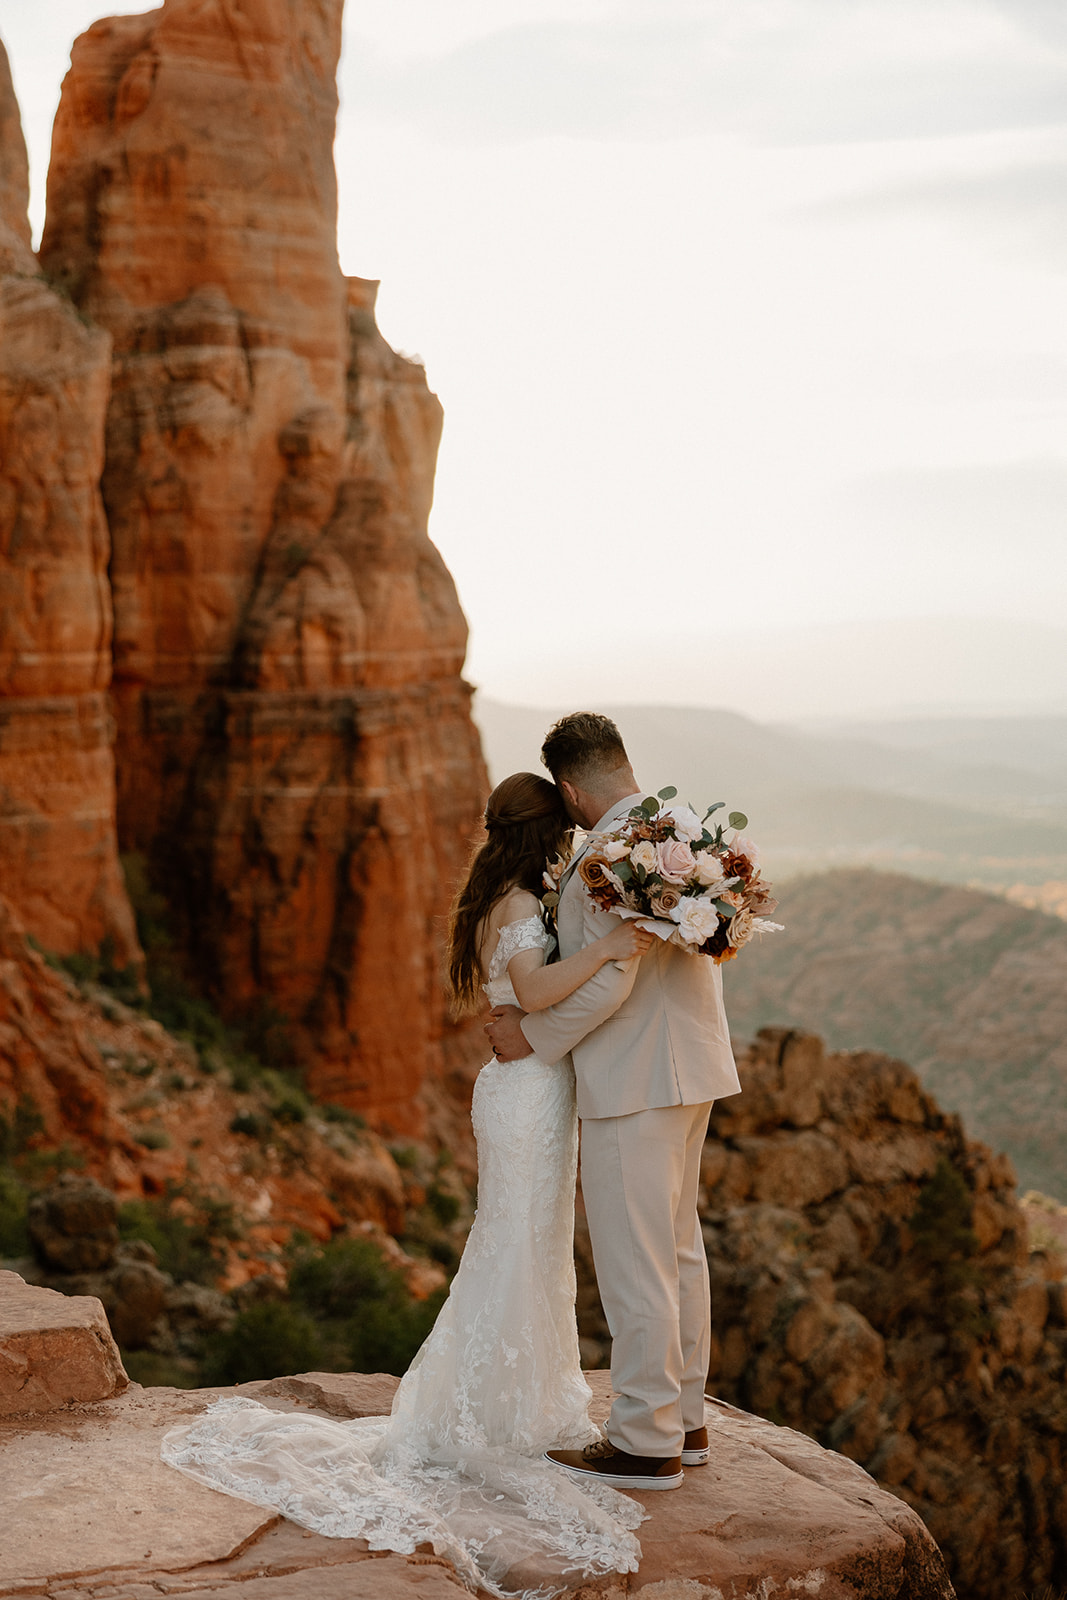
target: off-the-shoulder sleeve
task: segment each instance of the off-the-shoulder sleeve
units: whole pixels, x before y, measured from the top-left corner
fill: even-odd
[[[531,916],[505,925],[500,931],[498,942],[490,963],[490,979],[506,973],[509,961],[519,952],[526,949],[541,949],[547,951],[554,947],[556,941],[546,930],[539,917]]]

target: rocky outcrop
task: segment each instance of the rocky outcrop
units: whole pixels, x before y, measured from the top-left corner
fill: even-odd
[[[285,1085],[270,1075],[232,1081],[237,1066],[171,1036],[155,1021],[123,1005],[105,991],[80,987],[30,949],[16,919],[0,897],[0,1132],[10,1132],[23,1117],[25,1149],[38,1166],[47,1168],[50,1151],[61,1165],[67,1150],[110,1193],[105,1198],[78,1190],[81,1179],[66,1180],[68,1199],[42,1199],[31,1222],[44,1255],[58,1272],[104,1270],[113,1244],[114,1200],[171,1194],[191,1220],[224,1199],[232,1209],[233,1228],[218,1234],[218,1269],[223,1284],[230,1287],[266,1270],[283,1280],[279,1259],[295,1228],[320,1241],[347,1227],[400,1231],[405,1214],[405,1184],[382,1139],[351,1121],[328,1121],[319,1107],[283,1104]]]
[[[337,263],[332,152],[342,0],[251,0],[237,8],[170,0],[158,11],[98,23],[76,43],[55,129],[42,262],[85,313],[112,333],[115,359],[103,491],[111,531],[119,831],[125,847],[144,851],[180,914],[184,942],[201,976],[233,1014],[268,1001],[287,1017],[313,1091],[409,1134],[425,1126],[424,1082],[442,1078],[451,1046],[442,999],[440,925],[484,797],[485,776],[461,670],[467,633],[451,580],[426,532],[441,414],[421,367],[391,352],[373,322],[373,284],[343,278]]]
[[[714,1342],[710,1383],[723,1398],[798,1429],[863,1465],[879,1482],[917,1510],[943,1550],[954,1582],[968,1600],[993,1600],[1063,1582],[1067,1572],[1067,1402],[1064,1391],[1067,1350],[1067,1263],[1053,1251],[1027,1253],[1027,1220],[1016,1200],[1011,1162],[966,1139],[957,1118],[944,1114],[902,1062],[868,1052],[827,1053],[817,1037],[766,1029],[738,1063],[744,1094],[716,1105],[702,1163],[701,1213],[713,1284]]]
[[[129,1383],[102,1307],[97,1299],[62,1295],[50,1289],[30,1286],[12,1272],[0,1271],[0,1417],[50,1412],[72,1404],[103,1400],[122,1392]]]
[[[411,1557],[367,1550],[366,1541],[323,1539],[238,1499],[219,1494],[163,1465],[159,1455],[162,1432],[202,1411],[221,1391],[142,1390],[135,1384],[126,1395],[62,1416],[0,1422],[5,1468],[5,1503],[14,1514],[13,1533],[0,1550],[0,1595],[40,1590],[72,1600],[157,1592],[217,1597],[234,1585],[234,1594],[280,1600],[299,1596],[453,1597],[465,1592],[450,1564],[424,1546]],[[640,1531],[644,1559],[636,1576],[597,1579],[576,1591],[583,1596],[644,1592],[648,1600],[699,1600],[794,1591],[839,1600],[952,1600],[941,1557],[919,1519],[900,1501],[878,1489],[858,1466],[790,1432],[716,1402],[708,1408],[713,1460],[706,1467],[690,1470],[680,1491],[647,1497],[648,1519]],[[243,1386],[240,1391],[279,1411],[312,1409],[340,1419],[387,1413],[398,1380],[383,1375],[311,1373]],[[612,1399],[606,1374],[593,1374],[596,1415],[605,1418]],[[536,1582],[537,1575],[522,1567],[522,1582]]]
[[[106,941],[120,966],[140,957],[118,861],[111,718],[106,696],[111,670],[111,604],[107,581],[109,541],[99,490],[110,367],[110,342],[105,332],[87,326],[71,304],[42,278],[29,247],[27,159],[5,55],[0,44],[0,876],[5,894],[17,902],[28,928],[47,947],[62,952],[100,948]]]
[[[834,1048],[871,1047],[907,1060],[943,1108],[961,1114],[970,1133],[1011,1156],[1023,1185],[1067,1201],[1067,1184],[1062,1153],[1067,1143],[1067,1102],[1062,1090],[1067,1067],[1067,927],[1063,920],[978,890],[874,871],[842,870],[790,881],[782,890],[781,919],[788,924],[788,936],[763,942],[751,962],[733,962],[724,980],[731,1023],[739,1037],[749,1037],[759,1026],[784,1024],[820,1034]]]

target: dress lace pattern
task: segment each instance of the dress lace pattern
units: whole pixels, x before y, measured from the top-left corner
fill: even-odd
[[[499,1597],[544,1600],[592,1575],[636,1571],[641,1550],[633,1531],[645,1516],[640,1506],[602,1483],[579,1484],[541,1458],[549,1446],[579,1447],[600,1436],[587,1415],[591,1394],[581,1372],[574,1312],[573,1211],[577,1147],[573,1076],[566,1062],[551,1067],[532,1054],[519,1062],[489,1062],[478,1075],[471,1109],[479,1163],[479,1208],[447,1302],[396,1392],[390,1416],[341,1422],[324,1416],[277,1413],[247,1398],[221,1398],[196,1423],[166,1433],[162,1459],[208,1485],[266,1507],[326,1536],[367,1539],[372,1549],[411,1553],[422,1543],[453,1562],[465,1582]],[[492,1004],[516,1003],[506,965],[519,950],[553,945],[537,916],[506,925],[490,962],[486,992]]]

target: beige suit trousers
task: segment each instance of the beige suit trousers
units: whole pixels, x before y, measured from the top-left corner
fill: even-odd
[[[633,1454],[667,1458],[680,1454],[684,1432],[704,1426],[704,1395],[710,1351],[710,1291],[707,1263],[697,1210],[700,1158],[712,1103],[643,1109],[624,1116],[583,1120],[581,1126],[582,1187],[599,1290],[612,1339],[611,1377],[616,1396],[606,1430],[611,1443]]]

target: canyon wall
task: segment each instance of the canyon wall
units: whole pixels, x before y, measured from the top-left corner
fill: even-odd
[[[145,856],[193,975],[230,1015],[281,1014],[314,1094],[349,1105],[396,1133],[421,1133],[435,1085],[479,1051],[444,1015],[443,919],[485,799],[486,776],[461,674],[467,631],[450,576],[426,532],[442,413],[421,366],[392,352],[374,322],[374,283],[342,276],[336,253],[336,185],[332,157],[343,0],[168,0],[159,11],[97,22],[75,45],[54,129],[45,232],[37,278],[25,232],[24,155],[12,102],[0,124],[14,155],[0,182],[0,194],[21,220],[12,338],[3,359],[50,386],[51,410],[34,435],[37,489],[18,482],[5,498],[13,518],[41,499],[36,566],[29,572],[26,536],[9,537],[3,581],[16,596],[0,645],[4,717],[28,776],[4,806],[25,812],[23,856],[3,845],[4,887],[32,934],[53,949],[97,948],[110,932],[121,963],[138,954],[113,842]],[[68,881],[72,827],[99,880],[68,902],[63,927],[43,912],[51,872]],[[60,384],[36,345],[19,354],[18,338],[41,340],[45,300],[69,370]],[[33,780],[39,812],[69,804],[47,839],[28,813]],[[54,597],[40,574],[53,562]],[[17,697],[35,700],[28,722]]]
[[[31,932],[50,948],[64,953],[109,942],[124,965],[140,954],[117,858],[111,718],[106,695],[111,669],[111,605],[107,582],[108,534],[99,492],[111,345],[105,332],[86,325],[68,301],[40,277],[30,246],[26,152],[5,53],[0,44],[0,888],[20,905]]]
[[[827,1053],[819,1037],[768,1027],[738,1059],[744,1093],[716,1105],[702,1159],[701,1213],[712,1282],[714,1334],[710,1378],[714,1394],[805,1432],[862,1464],[882,1484],[917,1510],[941,1547],[958,1590],[970,1600],[990,1600],[1062,1587],[1067,1570],[1067,1263],[1057,1251],[1028,1248],[1028,1229],[1009,1159],[967,1139],[957,1117],[944,1113],[903,1062],[867,1050]]]

